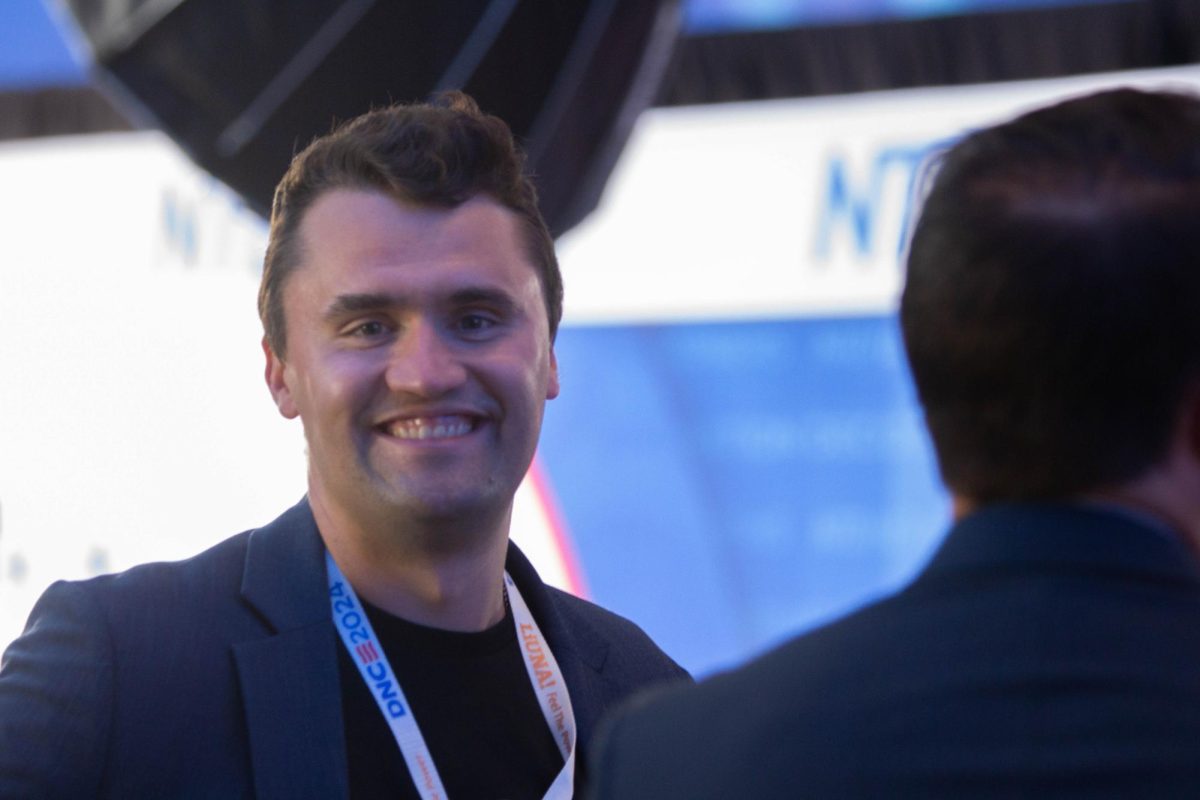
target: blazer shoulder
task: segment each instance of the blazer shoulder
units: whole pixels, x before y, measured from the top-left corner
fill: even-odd
[[[35,605],[23,634],[10,644],[0,660],[0,797],[46,797],[95,796],[101,784],[105,745],[111,723],[114,658],[109,627],[101,610],[79,582],[59,582],[49,587]]]
[[[79,797],[100,795],[113,731],[118,728],[123,685],[147,680],[156,666],[168,663],[159,673],[179,675],[191,660],[178,644],[180,631],[190,631],[188,642],[196,639],[195,631],[213,616],[214,605],[226,606],[217,596],[236,592],[238,569],[233,568],[246,548],[243,533],[185,561],[145,564],[122,572],[74,581],[57,581],[45,590],[33,608],[23,633],[7,647],[0,662],[0,797]]]
[[[630,620],[589,601],[553,587],[547,587],[551,599],[565,623],[577,637],[589,636],[606,646],[610,659],[615,659],[626,668],[655,680],[683,679],[690,680],[690,675],[658,646],[642,628]]]
[[[76,591],[92,597],[101,604],[139,602],[152,598],[155,603],[170,605],[174,602],[194,604],[208,600],[237,594],[243,571],[251,531],[242,531],[195,555],[182,560],[144,563],[123,571],[79,581],[60,582],[73,585]]]

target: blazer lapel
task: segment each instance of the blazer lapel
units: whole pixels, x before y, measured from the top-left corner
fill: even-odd
[[[346,757],[337,656],[337,642],[325,590],[324,549],[306,500],[302,501],[271,524],[250,534],[242,586],[242,597],[267,623],[275,633],[265,638],[238,643],[233,650],[243,696],[256,796],[260,798],[343,800],[348,797]]]

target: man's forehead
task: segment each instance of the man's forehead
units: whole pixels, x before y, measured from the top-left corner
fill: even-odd
[[[318,255],[342,254],[362,258],[440,256],[470,250],[495,250],[498,256],[523,261],[532,269],[536,269],[519,214],[485,194],[478,194],[455,206],[418,204],[378,190],[337,188],[324,191],[305,212],[297,229],[297,267],[301,266]]]
[[[331,190],[314,205],[303,226],[295,273],[288,282],[298,297],[307,294],[327,315],[388,307],[492,301],[510,304],[541,296],[541,276],[511,221],[515,215],[486,196],[453,209],[408,207],[381,193],[356,190]]]
[[[372,221],[371,210],[386,209],[407,220],[406,224],[416,228],[432,228],[449,218],[466,214],[490,217],[494,222],[505,218],[515,223],[519,218],[518,214],[486,192],[478,192],[456,203],[424,202],[386,189],[368,186],[336,186],[322,190],[303,212],[298,229],[312,228],[312,219],[331,219],[363,225]]]

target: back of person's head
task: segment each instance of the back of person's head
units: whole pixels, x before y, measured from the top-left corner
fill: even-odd
[[[942,157],[911,242],[900,316],[908,356],[944,480],[950,491],[978,502],[1064,498],[1132,480],[1164,458],[1187,395],[1200,377],[1200,101],[1194,96],[1120,89],[1071,100],[968,135]]]
[[[424,207],[453,208],[482,192],[516,214],[532,261],[539,274],[552,340],[561,317],[563,288],[552,239],[538,208],[536,190],[524,170],[524,159],[504,121],[482,112],[471,98],[460,92],[444,92],[428,103],[390,106],[361,115],[315,141],[295,157],[275,190],[258,304],[267,342],[280,357],[286,353],[286,334],[282,297],[287,276],[299,265],[302,255],[298,232],[305,213],[323,193],[336,188],[381,191],[401,201]]]

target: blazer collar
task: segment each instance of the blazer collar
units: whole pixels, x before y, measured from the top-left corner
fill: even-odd
[[[1106,571],[1200,583],[1200,563],[1176,534],[1132,515],[1081,504],[1057,503],[1011,503],[988,506],[955,523],[917,582],[949,573],[978,569],[1016,568],[1053,570],[1078,573]]]
[[[249,534],[242,584],[242,598],[268,624],[272,635],[234,644],[234,656],[242,691],[257,798],[330,798],[342,800],[348,796],[345,746],[337,656],[338,641],[331,620],[325,580],[324,550],[307,500],[303,500],[270,524]]]
[[[306,497],[268,525],[250,533],[241,588],[243,597],[277,632],[330,619],[330,611],[325,582],[324,547]]]

